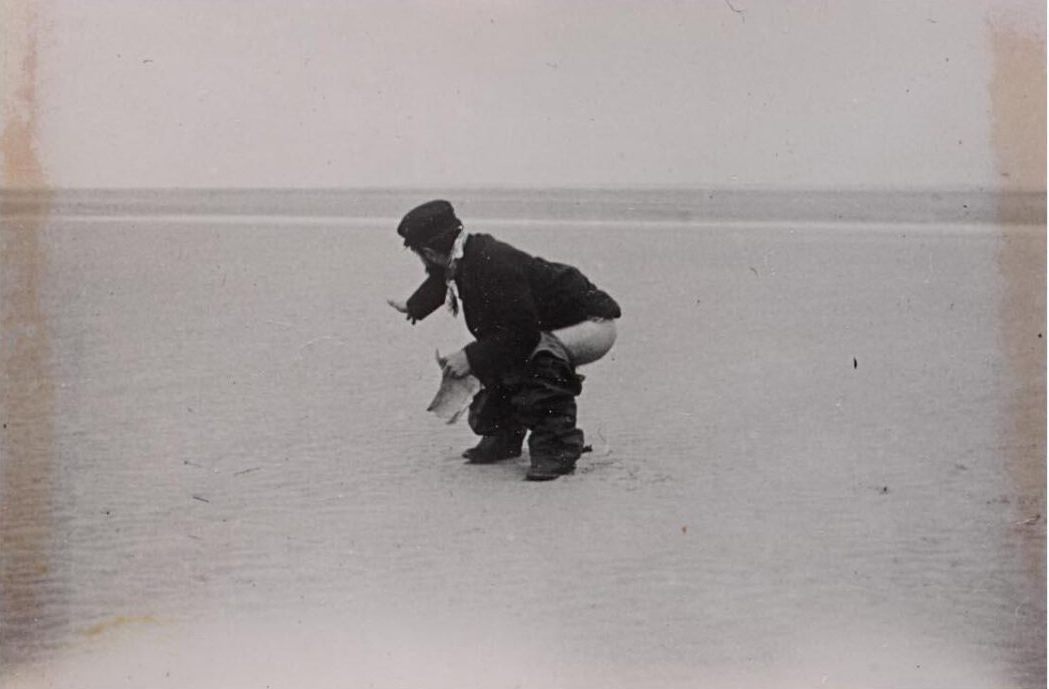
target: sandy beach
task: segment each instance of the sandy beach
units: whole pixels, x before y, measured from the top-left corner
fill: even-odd
[[[422,277],[418,263],[382,223],[128,216],[49,218],[39,230],[38,306],[47,349],[38,360],[7,357],[3,501],[3,684],[10,687],[555,687],[1033,687],[1045,684],[1045,379],[1044,228],[986,223],[741,223],[478,220],[467,229],[492,233],[536,255],[576,264],[623,305],[618,341],[608,358],[587,367],[579,420],[594,448],[574,475],[540,486],[523,481],[527,458],[484,467],[465,465],[458,453],[475,441],[465,424],[447,426],[424,412],[438,382],[433,350],[450,351],[468,341],[463,321],[443,312],[412,328],[385,304],[386,297],[407,297]],[[26,325],[11,317],[3,326],[9,340]],[[18,220],[3,228],[12,243]]]

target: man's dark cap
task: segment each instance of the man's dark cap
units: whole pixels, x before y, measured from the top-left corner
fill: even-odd
[[[397,229],[398,234],[404,238],[404,245],[413,248],[424,246],[437,236],[450,229],[459,228],[461,224],[449,202],[444,200],[434,200],[414,208],[405,215]]]

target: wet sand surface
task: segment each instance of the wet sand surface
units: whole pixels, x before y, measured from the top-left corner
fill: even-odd
[[[3,684],[13,687],[553,686],[1030,687],[1045,685],[1045,415],[1017,430],[1016,409],[1044,410],[1044,310],[1008,311],[1006,280],[1025,280],[1044,293],[1044,275],[1002,275],[1000,228],[989,225],[638,225],[486,222],[473,225],[547,258],[573,262],[622,303],[619,340],[609,356],[587,368],[579,420],[594,448],[575,475],[544,485],[523,481],[527,458],[484,468],[465,465],[458,452],[475,441],[465,425],[447,426],[423,411],[439,381],[433,355],[465,344],[465,326],[444,311],[411,328],[384,300],[408,295],[423,275],[388,227],[141,219],[52,220],[39,236],[47,256],[39,303],[46,320],[50,419],[14,419],[19,410],[5,409],[5,423],[49,423],[47,496],[4,515],[7,535],[46,525],[34,542],[45,565],[5,579],[5,595],[29,587],[21,615],[4,621]],[[1036,363],[1037,380],[1017,372],[1002,344],[1007,311],[1015,349]],[[1011,250],[1044,252],[1044,229],[1016,228]],[[17,462],[19,448],[8,445],[3,462]]]

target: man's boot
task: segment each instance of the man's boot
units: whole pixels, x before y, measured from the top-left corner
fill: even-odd
[[[531,461],[531,465],[526,474],[526,479],[530,481],[547,481],[556,479],[563,475],[574,473],[576,462],[577,461],[565,458],[545,457],[534,458],[534,456]]]
[[[508,431],[499,431],[491,435],[485,435],[476,446],[463,451],[463,456],[472,464],[488,464],[521,456],[523,442],[526,430],[522,428]]]

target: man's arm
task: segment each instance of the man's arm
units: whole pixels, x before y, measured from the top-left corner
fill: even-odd
[[[406,302],[402,311],[412,323],[423,319],[442,305],[446,298],[447,288],[443,276],[436,272],[430,274],[427,278]]]

